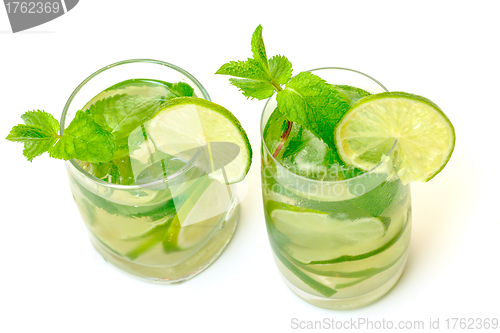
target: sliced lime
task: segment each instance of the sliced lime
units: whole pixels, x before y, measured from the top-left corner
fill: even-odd
[[[147,132],[157,149],[171,155],[187,158],[194,157],[191,153],[205,147],[209,154],[211,168],[210,177],[229,184],[236,183],[242,180],[248,172],[251,162],[252,150],[247,136],[240,123],[233,114],[221,106],[203,99],[192,97],[182,97],[169,100],[147,125]]]
[[[353,105],[338,124],[335,131],[336,144],[340,157],[347,163],[355,166],[364,170],[369,170],[375,167],[381,160],[384,154],[388,154],[393,146],[391,156],[396,172],[404,184],[415,181],[428,181],[441,171],[449,160],[454,148],[455,138],[454,128],[449,120],[438,106],[424,97],[401,92],[386,92],[365,97]]]
[[[368,217],[351,220],[332,218],[329,214],[311,209],[303,208],[273,201],[269,201],[266,207],[276,229],[286,238],[286,242],[282,242],[285,249],[294,259],[303,263],[341,256],[345,254],[355,255],[367,252],[376,248],[386,241],[386,225],[378,218]]]
[[[168,219],[167,222],[157,226],[153,228],[149,231],[143,236],[144,240],[136,247],[130,251],[125,254],[130,260],[134,260],[143,254],[149,251],[157,244],[161,242],[171,223],[172,223],[172,219]]]
[[[385,232],[384,224],[377,218],[370,217],[353,220],[343,220],[332,218],[327,213],[317,212],[295,212],[290,210],[276,209],[270,213],[270,215],[275,224],[276,228],[290,239],[294,244],[318,249],[322,248],[327,249],[334,247],[352,246],[356,244],[367,243],[380,238],[384,236]]]
[[[270,238],[270,243],[274,253],[279,260],[290,272],[307,285],[318,292],[327,297],[329,297],[338,292],[317,280],[312,277],[301,269],[297,267],[295,263],[291,262],[287,257],[287,253],[282,253],[282,247],[283,240],[280,238],[284,237],[276,228],[271,218],[268,213],[267,209],[264,210],[266,220],[266,224]]]

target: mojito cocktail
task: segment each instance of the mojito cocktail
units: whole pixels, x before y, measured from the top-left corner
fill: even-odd
[[[236,227],[238,216],[234,187],[227,178],[226,170],[238,155],[249,154],[226,138],[218,152],[231,148],[237,148],[224,164],[214,169],[214,163],[222,161],[214,157],[216,148],[208,146],[210,142],[223,140],[208,140],[214,132],[209,123],[213,122],[226,131],[223,116],[205,108],[207,103],[198,99],[196,104],[171,102],[182,97],[190,98],[197,96],[209,99],[208,94],[196,80],[182,70],[162,64],[140,63],[128,63],[108,70],[95,77],[132,66],[154,66],[169,70],[169,76],[179,81],[158,80],[162,76],[157,74],[153,78],[134,78],[114,84],[90,99],[81,110],[102,118],[113,129],[116,145],[113,159],[109,162],[101,163],[73,160],[67,162],[71,188],[75,200],[89,231],[92,243],[105,259],[125,271],[144,278],[168,282],[182,281],[201,271],[218,257],[230,240]]]
[[[25,156],[30,160],[46,151],[53,157],[65,159],[72,194],[88,230],[93,245],[103,258],[122,270],[136,276],[150,280],[169,283],[183,281],[197,274],[210,265],[223,251],[231,239],[237,224],[239,213],[234,184],[242,180],[248,171],[251,159],[251,150],[245,133],[236,118],[226,109],[210,101],[209,95],[197,80],[188,73],[174,65],[154,60],[140,59],[115,63],[94,73],[78,86],[68,100],[64,109],[58,134],[59,123],[51,115],[43,111],[29,111],[22,116],[25,124],[14,127],[8,139],[25,143]]]
[[[449,159],[453,150],[455,138],[453,126],[438,106],[424,97],[401,92],[388,92],[379,82],[360,72],[341,68],[323,68],[292,75],[292,63],[285,57],[279,54],[268,59],[262,36],[262,27],[258,26],[251,39],[253,57],[243,61],[234,61],[224,64],[216,73],[237,77],[229,79],[247,98],[268,99],[261,120],[262,150],[262,185],[265,219],[272,251],[279,270],[286,283],[295,294],[312,304],[333,309],[344,309],[360,307],[375,301],[390,290],[401,276],[406,262],[411,231],[411,204],[409,183],[416,181],[428,181],[441,171]]]
[[[355,167],[330,163],[336,152],[301,125],[293,124],[287,144],[273,157],[281,142],[280,132],[287,121],[287,117],[276,109],[276,98],[271,98],[267,103],[262,116],[262,181],[264,209],[269,238],[278,268],[288,286],[299,296],[316,305],[332,308],[348,308],[361,306],[375,300],[387,292],[397,281],[402,273],[407,256],[411,230],[411,206],[409,185],[403,185],[388,163],[383,162],[368,172],[363,172]],[[351,98],[350,103],[354,104],[363,95],[385,91],[384,87],[365,75],[345,69],[328,68],[312,72],[334,83]]]

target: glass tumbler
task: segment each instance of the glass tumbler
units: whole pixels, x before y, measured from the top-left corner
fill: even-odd
[[[323,167],[314,164],[323,150],[319,143],[304,142],[309,152],[303,156],[297,155],[295,163],[283,163],[273,156],[279,142],[266,127],[270,118],[275,119],[276,99],[274,95],[267,102],[262,114],[261,124],[262,146],[262,187],[266,226],[275,261],[283,280],[294,293],[311,304],[330,309],[345,309],[361,307],[379,299],[393,287],[401,276],[406,262],[411,231],[411,210],[410,187],[402,184],[386,159],[368,172],[353,174],[353,167],[346,166],[341,172],[352,173],[341,180],[326,176],[313,178],[304,176],[300,170]],[[347,85],[373,93],[388,91],[379,82],[360,72],[342,68],[322,68],[311,71],[333,85]]]
[[[171,283],[184,281],[200,273],[218,258],[232,238],[239,216],[239,207],[235,199],[234,187],[212,179],[204,170],[203,165],[206,161],[202,150],[194,149],[181,164],[166,162],[166,168],[175,169],[162,179],[138,182],[131,185],[115,184],[95,177],[87,171],[81,161],[71,160],[66,163],[71,191],[90,236],[91,243],[104,259],[121,270],[137,277],[157,282]],[[98,70],[83,81],[73,92],[65,105],[61,120],[61,135],[78,110],[85,109],[95,101],[94,97],[106,90],[111,90],[113,94],[133,94],[147,96],[158,94],[157,88],[147,89],[137,84],[127,84],[136,80],[173,83],[182,82],[189,84],[197,97],[211,100],[206,90],[195,78],[183,69],[165,62],[147,59],[136,59],[115,63]],[[131,162],[135,155],[130,154]]]

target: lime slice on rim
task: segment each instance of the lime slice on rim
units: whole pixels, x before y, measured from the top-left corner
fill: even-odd
[[[336,144],[340,157],[347,163],[364,170],[369,170],[375,167],[381,160],[383,156],[391,151],[392,162],[399,177],[404,184],[416,181],[424,182],[429,180],[441,171],[449,160],[454,148],[455,140],[455,134],[454,129],[450,121],[438,106],[424,97],[402,92],[385,92],[365,97],[354,104],[343,117],[335,129]]]
[[[252,152],[248,138],[240,123],[232,113],[219,105],[203,99],[192,97],[179,97],[167,101],[146,127],[149,137],[160,151],[175,156],[190,158],[194,156],[192,152],[204,147],[208,151],[211,169],[210,178],[229,184],[236,183],[244,179],[250,168]]]

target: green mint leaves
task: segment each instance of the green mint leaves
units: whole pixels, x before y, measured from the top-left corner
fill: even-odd
[[[164,82],[165,85],[169,88],[169,92],[167,96],[165,97],[168,99],[178,97],[191,97],[195,96],[194,94],[194,90],[189,84],[182,82],[178,82],[173,84],[171,83]]]
[[[82,111],[77,111],[75,118],[65,130],[63,135],[55,145],[49,149],[50,156],[56,158],[66,160],[75,158],[83,161],[94,162],[98,162],[110,160],[113,156],[115,145],[113,135],[103,127],[93,120],[92,116]]]
[[[112,135],[100,126],[88,115],[81,111],[77,112],[74,120],[67,128],[62,136],[58,135],[59,127],[58,121],[51,115],[43,111],[29,111],[21,116],[25,124],[18,125],[13,128],[6,139],[11,141],[24,143],[24,156],[30,161],[46,152],[52,157],[66,160],[75,158],[92,162],[109,159],[113,155],[114,144]]]
[[[350,100],[338,89],[311,72],[302,72],[292,78],[292,64],[285,56],[277,55],[268,60],[262,36],[262,27],[259,25],[253,34],[251,43],[253,57],[245,61],[232,61],[223,65],[216,73],[238,77],[230,79],[231,84],[240,89],[244,96],[261,100],[269,98],[276,90],[277,96],[278,110],[285,115],[288,120],[303,126],[325,142],[330,147],[335,151],[335,145],[333,133],[335,127],[349,107]],[[337,163],[344,163],[338,158]]]
[[[270,71],[272,76],[276,83],[280,85],[285,84],[291,79],[292,73],[292,65],[290,61],[285,57],[280,55],[276,55],[269,60]]]
[[[177,97],[195,95],[192,86],[182,82],[174,83],[160,82],[165,88],[165,96],[146,97],[138,95],[117,94],[97,101],[85,111],[78,111],[73,120],[65,130],[63,136],[59,135],[60,124],[51,114],[40,110],[27,112],[21,116],[24,123],[13,127],[6,139],[15,142],[20,142],[24,144],[24,156],[30,161],[46,152],[52,157],[65,160],[76,159],[94,164],[97,178],[105,178],[110,175],[113,180],[120,178],[121,182],[130,182],[131,174],[126,168],[126,163],[122,163],[123,159],[128,157],[129,153],[128,138],[132,131],[155,115],[166,100]],[[110,88],[118,88],[127,84],[134,80],[127,80]]]
[[[305,127],[331,147],[335,147],[334,138],[334,132],[335,126],[340,120],[349,107],[349,100],[342,94],[338,92],[333,85],[327,83],[319,77],[309,72],[303,72],[292,78],[286,85],[285,88],[277,93],[278,110],[286,115],[289,120],[297,123]]]
[[[252,37],[252,48],[253,58],[250,58],[246,61],[232,61],[223,65],[215,74],[232,75],[241,79],[230,78],[231,84],[237,87],[247,98],[256,98],[260,100],[269,98],[275,91],[281,89],[280,85],[285,83],[291,78],[292,68],[292,64],[283,56],[276,56],[268,60],[262,36],[262,28],[259,24]]]
[[[252,36],[251,44],[251,48],[254,59],[260,64],[262,68],[266,73],[266,74],[270,75],[270,73],[268,61],[264,43],[262,35],[262,31],[263,29],[261,25],[259,25],[254,32]]]
[[[23,155],[31,162],[35,157],[39,156],[50,149],[57,141],[59,137],[58,133],[59,129],[59,123],[53,116],[43,111],[37,110],[39,111],[29,111],[21,116],[25,124],[21,124],[14,127],[6,139],[11,141],[24,143]]]
[[[114,137],[116,148],[115,153],[113,158],[119,158],[129,154],[128,139],[131,132],[141,124],[150,119],[157,113],[164,102],[166,98],[160,97],[146,98],[142,96],[136,95],[119,94],[98,101],[89,107],[86,113],[92,116],[97,123],[108,130]]]
[[[106,128],[111,132],[117,141],[127,137],[138,125],[149,119],[156,113],[163,102],[161,99],[150,98],[146,98],[136,95],[115,95],[98,101],[89,108],[86,113],[92,116],[97,123]]]
[[[188,84],[183,82],[172,83],[150,79],[130,79],[113,85],[96,96],[81,110],[76,112],[74,119],[64,130],[63,135],[59,135],[60,124],[52,115],[44,111],[29,111],[21,116],[24,123],[13,127],[6,139],[15,142],[20,142],[24,144],[24,156],[30,161],[46,152],[52,157],[65,160],[76,159],[85,170],[97,178],[111,183],[125,185],[136,185],[136,178],[133,172],[131,154],[140,147],[136,144],[147,139],[144,123],[153,118],[156,113],[160,111],[166,101],[179,97],[195,97],[194,89]]]
[[[95,162],[108,159],[113,156],[114,144],[112,135],[96,123],[91,116],[87,115],[83,111],[78,111],[73,121],[67,128],[62,136],[58,135],[59,127],[58,121],[51,115],[43,111],[28,111],[21,117],[25,124],[18,125],[13,128],[6,139],[11,141],[24,143],[24,149],[23,154],[30,161],[46,152],[52,157],[66,160],[75,158],[91,162]]]
[[[129,155],[128,143],[128,136],[137,126],[152,118],[159,109],[166,99],[184,95],[193,95],[192,88],[186,84],[177,84],[170,90],[172,96],[160,96],[153,98],[146,98],[135,95],[116,95],[96,102],[86,111],[78,111],[70,124],[64,131],[62,136],[58,134],[60,126],[58,121],[50,114],[44,111],[29,111],[21,116],[25,124],[15,125],[6,139],[11,141],[24,143],[24,156],[30,161],[46,152],[52,157],[65,160],[76,159],[93,163],[103,163]]]

